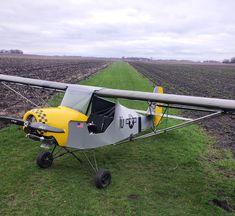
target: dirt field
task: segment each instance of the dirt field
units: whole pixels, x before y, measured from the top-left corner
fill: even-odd
[[[153,63],[131,62],[130,64],[156,84],[164,87],[166,93],[181,94],[210,97],[215,97],[229,99],[235,99],[235,65],[213,65],[191,64],[175,64]],[[218,146],[226,147],[232,150],[235,160],[235,121],[234,116],[221,116],[221,117],[214,119],[207,120],[206,122],[202,123],[203,127],[212,135],[216,138]],[[196,116],[196,113],[190,114]]]
[[[227,65],[211,65],[189,64],[152,63],[130,62],[135,68],[151,80],[158,85],[162,85],[167,93],[183,94],[199,96],[204,96],[234,99],[235,85],[235,66]],[[0,74],[16,75],[26,77],[42,79],[62,82],[75,83],[85,78],[108,65],[111,61],[103,59],[95,59],[93,58],[87,59],[75,57],[54,57],[20,56],[0,56]],[[208,129],[208,133],[214,135],[218,141],[218,145],[232,149],[235,159],[235,124],[234,117],[228,116],[223,116],[217,119],[212,119],[203,124],[204,128]],[[27,110],[33,107],[33,105],[25,102],[22,98],[12,92],[2,85],[0,86],[0,115],[4,115],[21,116]],[[35,103],[41,105],[55,92],[52,91],[33,90],[29,87],[21,87],[14,85],[9,85]]]
[[[100,59],[90,58],[90,59],[74,57],[54,57],[32,56],[0,56],[0,74],[15,75],[19,76],[39,79],[43,79],[52,81],[56,81],[68,83],[75,83],[87,77],[101,69],[107,66],[111,61]],[[19,96],[8,89],[4,85],[0,85],[0,115],[9,114],[7,115],[19,116],[27,110],[34,106],[27,102]],[[30,87],[26,87],[18,86],[13,84],[9,85],[9,86],[20,92],[23,95],[30,99],[33,103],[41,105],[54,93],[53,91],[44,91],[37,89],[33,89]]]

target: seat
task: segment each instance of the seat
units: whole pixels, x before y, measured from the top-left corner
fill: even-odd
[[[89,116],[87,126],[90,133],[101,133],[105,131],[111,123],[113,121],[114,117],[115,107],[110,108],[94,113],[93,113]]]

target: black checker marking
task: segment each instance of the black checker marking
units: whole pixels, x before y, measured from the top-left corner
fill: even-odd
[[[38,116],[39,122],[44,123],[42,124],[46,124],[48,121],[46,117],[46,116],[45,112],[44,114],[42,110],[37,110],[36,113]]]
[[[42,114],[44,112],[41,110],[36,110],[36,112],[34,113],[38,114]]]
[[[44,111],[42,110],[36,109],[38,110],[33,110],[34,113],[37,114],[38,120],[40,123],[46,124],[48,121],[46,117],[46,114],[42,112]],[[41,131],[38,131],[39,135],[43,136],[45,132]]]
[[[39,117],[39,122],[42,122],[44,125],[48,120],[44,117]]]

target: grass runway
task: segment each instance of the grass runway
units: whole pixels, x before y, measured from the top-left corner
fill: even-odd
[[[51,168],[43,170],[37,167],[35,161],[36,156],[41,150],[36,142],[26,139],[21,128],[14,126],[0,130],[1,143],[0,158],[0,215],[87,215],[92,216],[105,215],[182,215],[235,215],[234,213],[229,213],[213,204],[212,199],[224,199],[231,205],[235,205],[235,176],[226,174],[235,172],[234,165],[229,163],[230,155],[226,152],[220,152],[212,148],[213,142],[196,124],[183,129],[158,136],[114,146],[109,146],[97,150],[97,159],[99,167],[109,169],[112,174],[112,184],[106,190],[100,190],[95,188],[88,164],[86,163],[81,164],[68,155],[55,161]],[[96,85],[114,88],[147,91],[153,91],[153,85],[128,64],[121,62],[117,62],[80,83],[88,85]],[[123,104],[137,109],[146,108],[146,104],[124,100],[120,100]],[[212,156],[219,156],[227,153],[228,163],[219,161],[211,162]],[[223,168],[224,173],[218,169],[220,164]]]

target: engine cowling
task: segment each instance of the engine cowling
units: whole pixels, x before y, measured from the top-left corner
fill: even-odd
[[[69,122],[72,121],[87,121],[88,117],[85,115],[75,110],[62,106],[58,106],[60,107],[53,107],[45,108],[33,109],[25,113],[24,117],[23,118],[24,120],[40,122],[41,123],[46,124],[53,127],[60,128],[65,130],[65,133],[58,133],[46,132],[38,131],[32,133],[36,133],[41,136],[48,137],[54,137],[57,142],[60,146],[66,146],[68,137]]]

